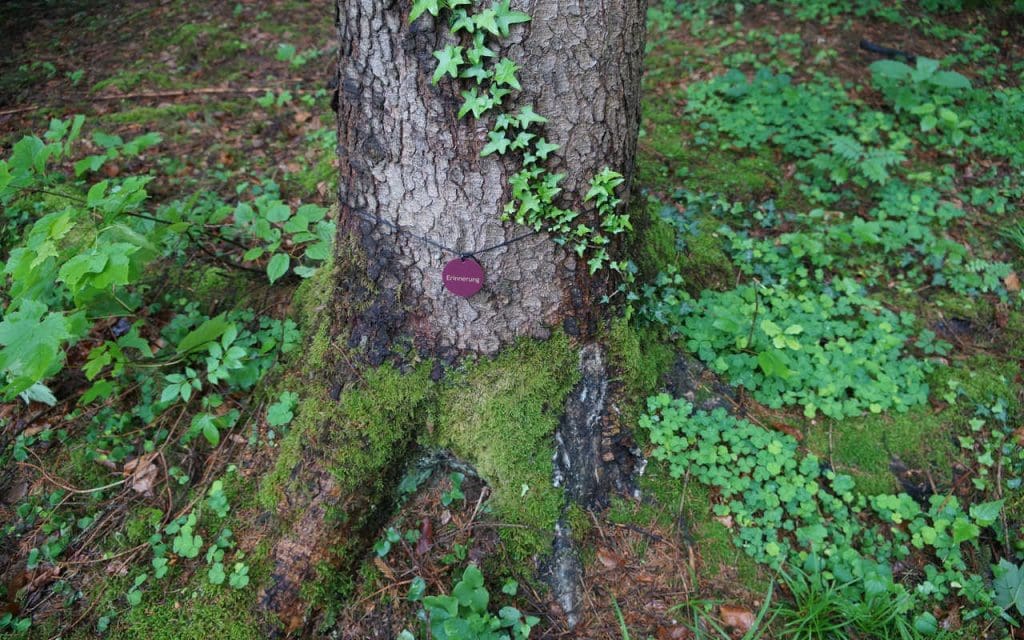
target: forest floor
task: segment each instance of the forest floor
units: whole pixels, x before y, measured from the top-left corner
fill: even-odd
[[[330,388],[309,372],[335,345],[323,334],[322,313],[329,299],[337,165],[329,83],[336,53],[331,11],[302,1],[97,3],[7,1],[0,8],[4,50],[0,59],[0,256],[7,265],[0,295],[0,362],[12,373],[18,357],[48,358],[29,386],[8,373],[0,424],[0,638],[263,638],[272,633],[347,638],[429,638],[427,596],[478,589],[466,566],[482,567],[491,610],[534,627],[530,638],[1017,638],[1024,611],[1024,428],[1021,423],[1024,310],[1018,273],[1024,266],[1024,14],[1009,3],[993,8],[951,1],[651,2],[637,173],[631,203],[638,282],[629,316],[613,320],[604,335],[613,377],[605,429],[609,444],[643,455],[635,491],[591,512],[574,506],[565,515],[585,568],[578,623],[573,631],[543,578],[560,494],[548,486],[558,411],[576,380],[565,377],[579,347],[560,333],[545,343],[522,343],[492,362],[469,363],[444,382],[432,382],[428,365],[403,376],[383,366]],[[422,419],[416,440],[427,448],[487,450],[472,469],[440,453],[404,473],[392,504],[371,523],[373,547],[331,540],[334,558],[287,583],[299,605],[276,607],[279,558],[318,555],[302,534],[345,515],[328,497],[392,442],[376,433]],[[97,298],[75,282],[119,283],[123,291],[79,328],[72,312]],[[475,399],[440,416],[424,408],[455,380],[475,387]],[[325,414],[365,427],[368,440],[333,439],[318,423]],[[343,471],[312,480],[297,470],[330,446]],[[905,52],[893,58],[861,48],[861,40]],[[473,439],[476,427],[511,447]],[[99,261],[76,272],[75,255]],[[506,413],[523,423],[509,436]],[[57,277],[69,290],[50,295]]]

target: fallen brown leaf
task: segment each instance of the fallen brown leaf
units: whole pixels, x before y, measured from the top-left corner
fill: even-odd
[[[1003,279],[1006,290],[1012,293],[1020,291],[1021,287],[1018,275],[1014,272],[1011,272]]]
[[[755,616],[751,611],[743,607],[728,605],[721,605],[719,608],[719,615],[722,622],[725,626],[744,633],[750,629],[755,622]]]
[[[657,629],[656,636],[657,640],[684,640],[693,637],[690,629],[680,625],[676,625],[669,627],[663,627],[659,626]]]
[[[125,476],[130,478],[130,485],[132,489],[138,493],[146,495],[152,495],[152,491],[154,484],[159,478],[159,468],[152,462],[156,454],[146,454],[125,463],[123,471]]]
[[[603,547],[597,550],[597,558],[600,563],[607,568],[612,569],[622,566],[623,562],[622,558],[617,554]]]

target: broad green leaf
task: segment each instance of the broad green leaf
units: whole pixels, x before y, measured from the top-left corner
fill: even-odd
[[[969,512],[971,516],[979,527],[984,527],[989,526],[996,522],[1003,507],[1005,499],[976,504],[971,506]]]
[[[276,51],[276,59],[279,61],[289,62],[294,58],[297,51],[295,45],[287,43],[278,43]]]
[[[290,259],[287,253],[276,253],[270,259],[267,266],[267,272],[270,283],[273,283],[282,277],[288,270],[290,263]]]
[[[117,135],[112,135],[101,132],[94,132],[92,136],[93,141],[98,145],[109,150],[124,144],[123,139]]]
[[[940,61],[923,56],[918,56],[916,60],[916,70],[922,74],[930,76],[938,70]]]
[[[184,354],[218,339],[232,324],[226,320],[225,314],[221,314],[203,322],[200,326],[188,333],[179,343],[176,350],[178,354]]]
[[[902,62],[891,60],[880,60],[871,64],[869,67],[873,74],[892,79],[901,80],[908,78],[914,69]]]
[[[268,222],[279,223],[288,220],[292,215],[292,209],[286,204],[279,201],[273,201],[267,208],[264,214]]]
[[[215,421],[211,420],[203,425],[202,434],[211,446],[217,446],[220,441],[220,433]]]
[[[321,261],[325,260],[329,257],[331,248],[329,244],[325,242],[319,242],[306,247],[305,256],[311,260]]]
[[[28,389],[55,371],[59,366],[63,356],[62,344],[72,337],[69,327],[69,320],[59,313],[50,312],[44,303],[32,299],[24,300],[16,311],[7,314],[0,323],[0,370],[7,373],[8,383],[5,394],[8,398]]]
[[[1004,558],[1000,560],[998,565],[994,568],[995,578],[992,583],[996,603],[1004,609],[1015,608],[1020,615],[1024,616],[1024,570]]]
[[[765,375],[785,379],[789,377],[792,373],[785,360],[781,355],[779,351],[773,350],[759,352],[757,359],[759,365]]]
[[[49,388],[45,385],[41,383],[35,383],[27,389],[18,394],[27,404],[31,402],[38,402],[52,407],[56,405],[57,399]]]
[[[930,77],[928,81],[937,86],[949,89],[968,89],[972,88],[970,80],[961,74],[956,72],[948,71],[939,71]]]

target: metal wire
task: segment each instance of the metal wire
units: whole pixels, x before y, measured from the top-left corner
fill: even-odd
[[[492,251],[515,243],[539,233],[539,229],[531,231],[494,245],[471,251],[459,251],[426,237],[416,234],[397,224],[381,218],[373,216],[357,210],[350,210],[356,215],[366,221],[383,225],[391,228],[397,233],[403,233],[408,236],[429,245],[463,259],[472,258],[480,254]]]

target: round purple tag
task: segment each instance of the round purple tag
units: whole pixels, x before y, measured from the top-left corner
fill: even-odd
[[[467,298],[475,294],[482,288],[484,281],[484,273],[480,264],[474,258],[456,258],[445,265],[442,272],[443,285],[454,295]]]

